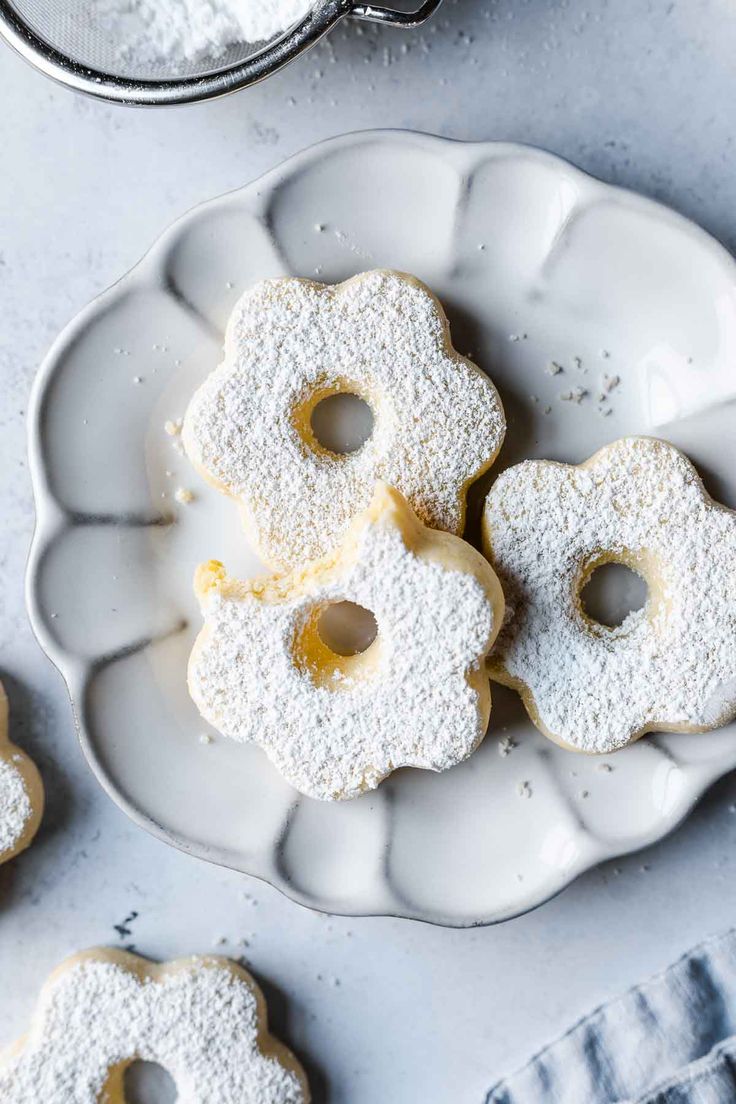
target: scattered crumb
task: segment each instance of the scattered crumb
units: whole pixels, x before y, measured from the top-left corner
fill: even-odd
[[[121,923],[113,925],[113,928],[118,934],[121,939],[128,937],[132,934],[131,924],[138,918],[139,914],[137,910],[131,910],[130,912]]]
[[[560,401],[571,402],[579,405],[588,394],[587,389],[578,386],[558,395],[560,400]]]
[[[517,792],[519,796],[526,799],[531,798],[533,792],[529,781],[521,781],[517,787]]]
[[[613,413],[613,409],[610,405],[604,406],[599,405],[597,408],[597,412],[598,412],[600,416],[605,417],[609,416]]]
[[[532,402],[537,403],[539,402],[539,399],[537,395],[533,394],[532,393],[529,397]]]
[[[186,488],[179,487],[175,493],[175,499],[182,504],[189,504],[194,501],[195,496],[192,491]]]
[[[546,366],[545,371],[549,376],[556,376],[563,372],[563,367],[557,361],[552,361]]]
[[[478,251],[484,251],[486,247],[485,244],[481,243],[477,246]]]
[[[503,736],[498,744],[498,752],[501,757],[507,757],[510,753],[517,745],[515,741],[510,736]]]
[[[597,764],[597,770],[602,773],[612,773],[614,769],[612,765],[606,762],[601,762]]]
[[[137,375],[133,377],[133,382],[136,384],[141,384],[143,381],[143,377]]]
[[[325,230],[325,224],[321,223],[315,223],[314,228],[315,232],[320,233],[324,232]]]
[[[587,799],[589,796],[589,791],[586,789],[584,789],[580,791],[580,798],[583,799]]]
[[[225,945],[228,941],[227,937],[223,935],[217,935],[213,940],[213,944],[216,946],[221,946]]]
[[[552,407],[548,405],[547,405],[543,408],[543,412],[545,415],[549,415],[552,411]]]
[[[183,423],[181,419],[175,420],[167,420],[164,425],[165,432],[171,437],[175,437],[181,434]]]
[[[516,876],[518,882],[523,882],[524,880],[524,875],[520,873],[517,873]]]
[[[211,735],[207,733],[201,733],[198,738],[199,742],[204,745],[208,745],[212,743],[213,739]]]
[[[608,374],[604,374],[601,381],[601,387],[604,395],[607,395],[620,385],[621,379],[619,375],[615,375],[609,376]]]
[[[511,342],[517,342],[521,339],[520,338],[518,334],[510,334],[507,339]]]
[[[575,366],[578,371],[583,371],[583,362],[581,356],[573,356],[573,362]]]
[[[610,357],[610,353],[609,351],[605,349],[601,349],[600,354],[601,358],[604,359],[609,359]]]

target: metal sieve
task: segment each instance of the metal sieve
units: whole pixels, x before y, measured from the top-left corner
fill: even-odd
[[[442,0],[425,0],[417,10],[405,11],[348,0],[324,0],[317,2],[299,23],[267,43],[233,45],[226,53],[196,63],[161,65],[121,57],[118,42],[106,27],[96,0],[0,0],[0,34],[19,54],[46,75],[74,89],[102,99],[137,105],[162,105],[202,101],[244,88],[268,77],[314,45],[341,20],[348,17],[410,29],[424,23],[438,7]]]

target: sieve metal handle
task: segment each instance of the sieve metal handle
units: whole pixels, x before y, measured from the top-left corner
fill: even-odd
[[[421,6],[413,11],[404,11],[362,3],[354,5],[350,13],[352,17],[371,22],[396,26],[401,28],[410,29],[420,26],[430,18],[441,4],[442,0],[426,0]]]

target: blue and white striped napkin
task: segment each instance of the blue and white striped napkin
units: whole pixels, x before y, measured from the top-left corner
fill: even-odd
[[[573,1026],[564,1036],[534,1056],[521,1070],[489,1090],[485,1104],[736,1104],[736,930],[708,941],[691,951],[664,972],[600,1008]]]

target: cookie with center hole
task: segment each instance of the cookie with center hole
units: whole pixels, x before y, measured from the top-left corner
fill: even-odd
[[[10,742],[8,729],[9,717],[8,700],[2,683],[0,683],[0,864],[13,858],[31,843],[39,827],[44,808],[44,793],[41,778],[37,768],[30,758],[18,747]]]
[[[291,1052],[269,1034],[265,1001],[253,978],[235,962],[218,956],[194,956],[159,965],[129,952],[99,948],[75,954],[58,967],[43,986],[28,1033],[0,1054],[0,1100],[9,1104],[125,1104],[125,1072],[137,1059],[162,1065],[174,1081],[178,1100],[209,1104],[256,1101],[260,1104],[309,1104],[310,1096],[305,1073]]]
[[[240,582],[228,577],[222,565],[213,561],[199,568],[194,585],[206,620],[189,660],[189,688],[204,718],[232,740],[259,743],[285,779],[301,793],[325,800],[349,799],[376,787],[390,772],[407,765],[441,772],[471,755],[486,733],[492,703],[484,661],[502,622],[503,596],[496,575],[483,556],[460,538],[423,526],[399,491],[378,483],[369,509],[355,518],[341,545],[331,555],[287,573]],[[324,641],[324,613],[347,601],[374,616],[377,635],[364,650],[344,655]]]
[[[690,460],[667,441],[644,437],[615,440],[579,466],[540,460],[526,461],[503,472],[487,496],[483,518],[484,549],[501,580],[507,600],[507,619],[488,662],[492,678],[518,690],[535,725],[547,736],[565,747],[591,753],[611,753],[651,731],[704,732],[722,725],[736,715],[736,513],[710,498]],[[649,589],[646,604],[612,627],[597,621],[586,611],[580,595],[599,566],[619,562],[641,575]]]
[[[192,463],[209,482],[238,501],[248,536],[265,563],[279,570],[320,557],[341,542],[353,517],[369,505],[377,479],[398,488],[425,525],[459,534],[464,526],[467,489],[494,461],[505,435],[505,417],[498,393],[487,375],[452,347],[447,319],[437,298],[413,276],[382,270],[365,273],[333,287],[294,277],[263,281],[245,293],[232,314],[226,333],[224,361],[203,383],[189,403],[183,427],[183,443]],[[354,395],[370,408],[372,432],[357,450],[343,453],[321,442],[315,430],[319,405],[337,395]]]

